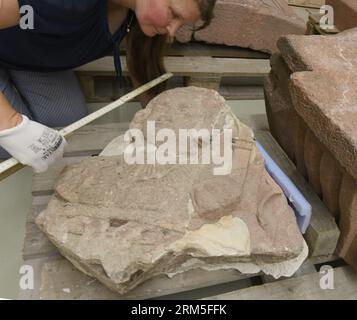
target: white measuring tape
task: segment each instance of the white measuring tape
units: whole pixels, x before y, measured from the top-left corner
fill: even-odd
[[[59,131],[63,136],[66,136],[81,128],[99,118],[130,101],[140,95],[163,82],[171,78],[174,75],[171,73],[167,73],[159,77],[129,93],[125,95],[116,101],[91,114],[80,120]],[[0,176],[7,171],[19,164],[21,164],[16,159],[12,158],[1,163],[0,164]]]

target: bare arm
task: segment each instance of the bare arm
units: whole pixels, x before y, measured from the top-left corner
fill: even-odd
[[[19,23],[20,17],[20,12],[18,0],[0,0],[0,29],[3,29],[15,26]]]
[[[9,129],[15,127],[19,124],[20,124],[22,120],[22,116],[12,107],[2,92],[0,90],[0,131],[2,130]]]
[[[0,0],[0,29],[8,28],[16,25],[19,23],[20,15],[19,10],[20,12],[18,0]],[[22,121],[22,117],[10,104],[2,92],[0,90],[0,131],[14,127],[18,125]]]

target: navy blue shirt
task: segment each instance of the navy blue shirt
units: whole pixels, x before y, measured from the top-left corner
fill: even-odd
[[[121,27],[114,35],[110,34],[107,13],[107,0],[19,0],[19,6],[30,5],[34,10],[34,29],[23,30],[18,26],[6,29],[0,30],[0,66],[11,69],[41,71],[56,71],[72,69],[109,54],[114,51],[117,72],[121,72],[118,46],[120,42],[126,35],[128,22],[132,19],[133,13],[130,11],[126,20]]]

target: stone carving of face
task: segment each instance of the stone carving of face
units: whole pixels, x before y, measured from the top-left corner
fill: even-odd
[[[173,37],[179,28],[184,25],[193,25],[200,20],[201,14],[199,7],[199,0],[136,0],[135,12],[142,31],[148,36],[152,37],[158,34],[167,34],[171,37]]]

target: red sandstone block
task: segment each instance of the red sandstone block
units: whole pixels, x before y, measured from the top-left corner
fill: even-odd
[[[357,272],[357,235],[352,242],[352,243],[344,258],[345,261],[354,267],[354,268]]]
[[[294,141],[296,162],[302,172],[305,164],[309,180],[316,192],[323,195],[326,204],[336,217],[340,212],[340,222],[341,236],[337,251],[338,255],[357,268],[357,149],[357,59],[357,28],[343,32],[336,36],[287,36],[279,40],[278,44],[283,60],[291,71],[290,82],[290,95],[293,107],[301,120],[298,125],[289,129],[295,131],[295,137]],[[278,91],[285,85],[279,84],[273,89]],[[273,68],[273,74],[280,73]],[[273,111],[275,106],[270,107]]]
[[[354,240],[357,235],[357,183],[349,174],[345,174],[343,178],[342,183],[340,194],[340,210],[341,210],[339,226],[340,226],[342,236],[337,249],[337,253],[343,258],[347,255],[352,246]]]
[[[293,137],[293,132],[290,128],[296,116],[296,114],[289,100],[289,95],[284,94],[276,84],[275,76],[272,72],[269,77],[266,81],[265,90],[266,103],[266,107],[267,115],[271,132],[274,137],[277,141],[282,147],[289,157],[291,159],[294,161],[295,157],[295,149]]]
[[[282,56],[290,69],[294,71],[291,77],[291,94],[294,108],[317,138],[347,172],[357,180],[357,92],[356,88],[357,84],[357,28],[346,31],[335,36],[288,36],[279,40],[278,45],[282,52]]]
[[[270,63],[272,70],[271,72],[274,73],[275,77],[276,77],[276,81],[275,85],[279,88],[287,99],[292,108],[293,108],[291,98],[291,94],[290,89],[289,82],[292,72],[285,62],[281,55],[279,54],[273,54],[270,59]]]
[[[195,40],[209,43],[250,48],[256,50],[272,53],[277,51],[276,42],[281,36],[289,34],[304,34],[306,30],[306,26],[304,21],[294,13],[285,0],[218,0],[215,9],[215,17],[210,26],[203,30],[192,33],[188,27],[182,28],[176,38],[181,42],[187,42],[192,36]]]
[[[341,31],[357,27],[357,0],[326,0],[326,5],[331,5],[334,9],[335,26]]]
[[[304,157],[308,175],[309,182],[312,186],[317,194],[321,196],[322,194],[322,190],[320,178],[320,168],[321,160],[323,152],[322,148],[318,141],[315,137],[311,130],[307,130],[306,137],[305,135]]]
[[[305,144],[305,140],[307,129],[301,118],[298,115],[294,126],[290,129],[294,131],[294,139],[293,137],[295,149],[295,157],[296,165],[297,169],[303,177],[307,180],[308,178],[307,168],[306,167],[304,155]]]
[[[329,152],[324,152],[321,161],[320,170],[320,174],[321,184],[322,190],[323,200],[326,206],[333,215],[338,218],[340,213],[339,196],[341,187],[342,179],[342,170],[335,159],[331,155]]]

